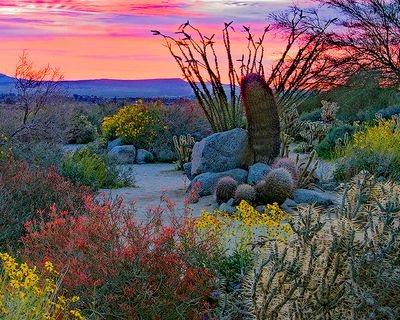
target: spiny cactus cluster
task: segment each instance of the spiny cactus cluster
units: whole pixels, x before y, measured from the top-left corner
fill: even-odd
[[[228,201],[232,198],[234,198],[235,192],[238,186],[238,182],[233,178],[229,176],[226,176],[219,179],[215,186],[215,195],[217,203],[220,204]]]
[[[271,204],[275,202],[282,204],[285,200],[291,196],[295,186],[295,183],[291,174],[287,169],[283,168],[277,168],[269,171],[265,178],[258,183],[255,187],[257,194],[258,201],[263,204]]]
[[[251,146],[253,153],[253,162],[270,162],[279,155],[280,149],[280,125],[277,105],[272,91],[268,86],[263,77],[259,74],[251,73],[243,78],[241,82],[241,86],[242,102],[245,110]]]
[[[392,182],[377,183],[375,179],[363,173],[364,177],[357,177],[342,191],[342,205],[333,212],[338,218],[329,220],[322,208],[312,206],[298,207],[298,218],[288,221],[294,232],[288,242],[262,240],[253,244],[253,249],[257,249],[258,257],[255,267],[248,276],[241,292],[242,314],[246,314],[248,319],[266,320],[303,319],[400,319],[400,313],[400,228],[399,224],[400,214],[400,186]]]
[[[240,203],[243,199],[244,200],[250,204],[254,204],[257,198],[257,195],[256,191],[254,187],[248,184],[242,184],[237,187],[237,188],[234,195],[234,200],[235,198],[236,203]]]
[[[272,167],[275,168],[283,168],[287,170],[291,175],[293,179],[294,184],[297,185],[299,179],[299,175],[298,166],[295,160],[294,160],[290,158],[286,157],[284,158],[277,158],[274,162]]]
[[[178,165],[179,169],[182,169],[184,164],[190,161],[191,159],[192,150],[194,143],[195,145],[195,140],[190,134],[186,134],[188,135],[173,136],[173,141],[176,153],[177,153],[178,157]]]

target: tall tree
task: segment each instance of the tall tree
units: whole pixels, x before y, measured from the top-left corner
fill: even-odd
[[[389,85],[393,85],[400,86],[400,0],[317,0],[320,2],[327,5],[336,10],[340,13],[336,22],[339,26],[335,35],[335,44],[341,46],[346,50],[354,65],[366,70],[372,70],[379,71],[383,82]]]

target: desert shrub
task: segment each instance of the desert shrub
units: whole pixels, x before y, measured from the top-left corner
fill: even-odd
[[[111,162],[107,160],[105,155],[101,155],[94,153],[89,149],[84,149],[68,154],[62,164],[60,171],[63,176],[70,179],[75,182],[89,187],[94,190],[101,188],[117,188],[127,186],[131,184],[129,177],[121,177],[116,167]]]
[[[309,121],[314,122],[323,120],[321,118],[321,111],[319,108],[309,112],[305,112],[300,115],[300,120],[303,121]]]
[[[339,126],[332,128],[325,137],[318,145],[316,148],[319,157],[327,159],[330,159],[334,157],[336,153],[335,147],[336,147],[339,141],[344,141],[346,135],[350,137],[354,134],[356,128],[348,124],[343,124]]]
[[[77,186],[69,180],[64,178],[57,174],[54,167],[46,169],[34,168],[30,168],[26,162],[9,159],[10,160],[0,162],[0,247],[4,247],[9,246],[14,248],[18,246],[18,240],[25,232],[25,223],[30,220],[35,219],[38,215],[38,211],[48,209],[52,204],[56,203],[60,210],[69,210],[74,211],[74,209],[83,207],[83,195],[88,194],[89,190],[85,187],[81,187]]]
[[[85,144],[93,141],[96,139],[97,131],[96,127],[92,124],[86,115],[82,114],[78,114],[73,116],[71,120],[71,126],[68,131],[67,136],[68,134],[68,143]]]
[[[79,294],[84,314],[94,317],[132,319],[157,319],[161,314],[163,319],[191,319],[198,316],[212,290],[214,279],[214,271],[210,266],[221,257],[215,237],[205,235],[201,238],[191,219],[185,216],[172,218],[167,222],[161,218],[166,214],[159,206],[148,212],[148,218],[141,222],[135,220],[133,210],[122,205],[122,199],[112,203],[106,201],[99,205],[93,202],[93,197],[86,197],[86,214],[82,215],[77,212],[67,214],[53,207],[49,213],[50,222],[32,221],[28,226],[28,233],[22,240],[24,247],[21,253],[24,258],[42,268],[44,259],[50,259],[58,269],[64,268],[65,274],[63,285],[71,293]],[[173,205],[167,201],[168,207],[172,210]]]
[[[147,149],[162,127],[159,110],[161,106],[159,102],[152,104],[145,104],[140,99],[136,104],[124,107],[117,111],[113,116],[104,118],[101,126],[102,134],[107,140],[111,140],[117,137],[122,137],[125,144],[132,144],[139,148],[145,148]]]
[[[246,313],[240,313],[239,311],[244,309],[241,293],[244,288],[244,280],[253,267],[254,253],[248,243],[258,242],[261,239],[279,239],[283,240],[287,239],[292,232],[290,226],[286,223],[291,217],[286,214],[277,204],[267,205],[262,213],[258,211],[246,201],[242,201],[237,207],[237,211],[231,215],[217,210],[210,212],[204,211],[195,223],[196,228],[204,235],[213,235],[219,239],[225,254],[221,255],[215,267],[218,279],[215,290],[213,294],[217,307],[213,308],[207,316],[211,319],[243,319]],[[234,318],[233,314],[239,314]]]
[[[258,261],[255,267],[249,275],[243,290],[243,298],[248,312],[258,319],[397,319],[400,314],[400,279],[398,254],[400,247],[400,231],[397,222],[399,218],[400,190],[399,186],[391,182],[377,184],[367,177],[357,178],[341,193],[342,205],[335,210],[340,219],[327,220],[322,209],[310,206],[299,208],[299,217],[289,221],[293,231],[287,242],[267,240],[255,245],[261,245]]]
[[[6,253],[0,253],[0,317],[5,320],[18,319],[30,319],[34,320],[51,319],[70,319],[83,320],[84,318],[78,309],[71,307],[79,301],[79,297],[75,296],[68,298],[61,294],[60,285],[60,277],[58,273],[54,268],[51,262],[46,261],[43,272],[39,273],[35,267],[31,268],[25,263],[18,263],[15,258]]]
[[[60,145],[50,142],[43,141],[35,143],[15,143],[13,146],[13,153],[14,159],[23,161],[27,161],[31,165],[36,167],[47,168],[53,166],[58,166],[63,160],[63,153]]]
[[[347,144],[337,155],[344,157],[339,162],[335,175],[338,180],[345,180],[357,174],[362,170],[366,170],[379,176],[390,177],[397,180],[400,180],[400,122],[399,117],[395,116],[388,120],[385,120],[380,118],[376,120],[374,124],[365,126],[353,135],[352,142]]]
[[[202,109],[196,102],[188,100],[182,99],[171,105],[162,105],[160,109],[160,117],[162,122],[165,126],[158,131],[156,136],[152,142],[149,150],[156,154],[158,158],[163,158],[159,156],[167,150],[171,155],[174,151],[173,136],[179,136],[189,134],[197,141],[198,141],[212,133],[210,125],[206,118]]]

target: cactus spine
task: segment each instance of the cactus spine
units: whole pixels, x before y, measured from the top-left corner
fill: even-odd
[[[272,90],[270,89],[262,76],[258,74],[253,73],[244,77],[241,82],[241,87],[242,101],[246,115],[251,146],[253,153],[253,158],[254,162],[265,162],[270,163],[273,159],[279,155],[280,149],[280,126],[277,105]]]
[[[228,201],[232,198],[233,198],[238,185],[238,182],[233,178],[229,176],[226,176],[219,179],[215,187],[215,195],[217,203],[220,204]]]

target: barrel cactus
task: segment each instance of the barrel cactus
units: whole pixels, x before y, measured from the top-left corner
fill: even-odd
[[[248,184],[242,184],[237,187],[237,188],[234,195],[234,198],[237,203],[239,203],[243,200],[251,204],[253,204],[256,200],[257,193],[254,187]]]
[[[229,201],[232,197],[233,199],[236,190],[238,186],[238,182],[233,178],[229,176],[226,176],[219,179],[215,187],[215,195],[217,203],[220,204]]]
[[[242,101],[246,115],[249,135],[253,156],[254,162],[265,162],[269,163],[280,154],[280,126],[277,105],[272,91],[268,86],[263,77],[259,74],[251,73],[243,78],[241,82],[241,87]]]
[[[294,188],[294,182],[292,176],[289,171],[284,168],[277,168],[269,171],[265,178],[258,183],[255,187],[257,194],[257,198],[260,203],[265,204],[271,204],[275,202],[282,204],[285,200],[291,196]]]
[[[272,167],[275,168],[283,168],[287,170],[292,176],[294,184],[295,185],[297,185],[299,177],[298,166],[295,160],[290,158],[278,158],[280,159],[276,159]]]

